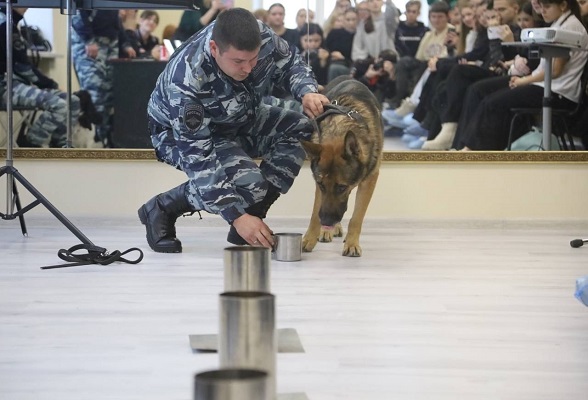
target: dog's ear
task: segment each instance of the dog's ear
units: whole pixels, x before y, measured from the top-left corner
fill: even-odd
[[[354,158],[355,159],[359,158],[361,153],[361,149],[358,141],[356,136],[353,131],[347,131],[344,142],[344,157]]]
[[[308,156],[311,158],[320,158],[321,150],[322,152],[322,147],[320,144],[302,140],[301,143]]]

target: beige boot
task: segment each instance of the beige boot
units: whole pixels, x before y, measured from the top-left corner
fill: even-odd
[[[443,123],[441,130],[435,139],[426,141],[423,145],[421,150],[427,150],[431,151],[440,150],[447,150],[451,148],[457,129],[458,124],[454,122],[449,122],[447,123]]]
[[[401,118],[406,116],[411,113],[416,109],[417,105],[411,102],[410,98],[406,97],[408,98],[403,99],[400,106],[395,110],[394,111],[397,116]]]

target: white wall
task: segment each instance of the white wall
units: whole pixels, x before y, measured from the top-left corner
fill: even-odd
[[[588,169],[585,164],[481,163],[383,163],[377,188],[367,218],[386,218],[428,220],[579,220],[588,221]],[[166,190],[184,181],[184,174],[156,161],[17,160],[15,165],[23,175],[66,215],[118,216],[133,216],[139,206],[156,193]],[[311,210],[315,187],[306,164],[291,191],[280,198],[271,212],[271,216],[296,217],[307,217]],[[5,208],[5,177],[0,185],[0,210]],[[32,212],[48,214],[41,206]]]
[[[52,10],[48,9],[39,9],[31,8],[27,10],[24,16],[26,23],[30,26],[35,26],[39,27],[43,35],[47,40],[53,44],[54,33],[53,26]],[[65,28],[64,26],[63,34],[65,34]]]

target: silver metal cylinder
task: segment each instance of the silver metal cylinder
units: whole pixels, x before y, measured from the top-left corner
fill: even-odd
[[[243,291],[239,292],[225,292],[220,295],[220,304],[219,355],[221,368],[250,368],[268,372],[268,390],[272,400],[276,398],[276,352],[277,348],[275,326],[275,298],[271,293],[260,292]]]
[[[300,261],[302,258],[302,234],[298,233],[276,233],[274,236],[274,245],[275,257],[277,261]]]
[[[224,249],[224,288],[225,292],[245,291],[270,292],[270,277],[271,255],[270,249],[262,247],[240,246],[232,246]]]
[[[219,369],[200,373],[195,375],[194,382],[194,400],[271,400],[268,396],[268,373],[263,371],[248,369]]]

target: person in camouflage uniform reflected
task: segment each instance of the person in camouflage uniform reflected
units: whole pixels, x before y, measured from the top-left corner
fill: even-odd
[[[105,147],[111,147],[113,99],[113,72],[108,60],[119,57],[119,44],[128,57],[135,58],[136,54],[126,36],[119,17],[118,10],[80,10],[72,19],[72,50],[74,66],[81,88],[89,92],[91,96],[96,109],[100,113],[102,122],[96,128],[96,136],[95,140],[103,143]]]
[[[18,142],[21,147],[63,147],[66,143],[67,123],[67,94],[59,90],[56,82],[42,73],[31,63],[27,54],[27,47],[26,42],[17,27],[18,23],[22,20],[27,8],[13,8],[13,25],[12,29],[13,41],[13,84],[12,103],[14,107],[35,107],[42,111],[38,117],[26,132],[24,137],[19,137]],[[0,83],[0,93],[2,97],[3,107],[6,107],[6,25],[7,21],[6,8],[1,8],[0,13],[0,73],[3,79]],[[71,106],[72,110],[72,123],[76,124],[80,111],[80,102],[76,96],[72,96]]]
[[[150,132],[157,156],[160,160],[185,172],[189,178],[186,183],[154,197],[138,210],[140,220],[146,227],[148,244],[156,252],[182,252],[181,242],[176,238],[175,221],[183,213],[202,210],[219,215],[231,225],[227,239],[231,243],[240,245],[247,244],[269,247],[273,245],[272,231],[263,221],[269,208],[278,197],[289,190],[305,159],[305,153],[299,141],[310,138],[313,128],[312,122],[302,113],[266,104],[263,99],[274,84],[283,87],[302,104],[301,108],[310,117],[318,116],[329,99],[318,93],[316,80],[297,52],[245,9],[235,8],[221,13],[215,22],[192,37],[175,52],[157,82],[148,106]],[[259,166],[253,161],[254,156],[262,159]]]

